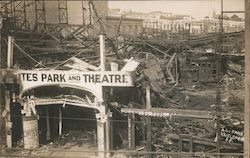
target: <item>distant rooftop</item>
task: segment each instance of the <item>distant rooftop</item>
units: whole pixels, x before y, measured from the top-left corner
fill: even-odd
[[[143,19],[134,17],[133,17],[119,16],[107,16],[106,19],[109,20],[120,20],[122,17],[122,20],[133,21],[143,21]]]

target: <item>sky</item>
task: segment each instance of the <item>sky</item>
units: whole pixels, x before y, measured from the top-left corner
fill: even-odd
[[[206,16],[210,16],[211,17],[214,10],[215,10],[217,14],[219,14],[221,10],[221,0],[150,0],[131,1],[125,0],[121,1],[115,0],[113,0],[108,2],[109,8],[120,8],[120,9],[129,11],[129,10],[141,12],[161,11],[170,13],[179,14],[183,14],[190,15],[195,18],[202,18]],[[226,11],[244,11],[244,0],[223,0],[223,10]],[[243,18],[245,14],[236,14]],[[234,14],[228,14],[230,16]]]

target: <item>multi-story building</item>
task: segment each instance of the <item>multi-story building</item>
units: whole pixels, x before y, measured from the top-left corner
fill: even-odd
[[[210,19],[206,18],[202,19],[189,19],[173,20],[158,18],[160,19],[154,18],[148,18],[144,20],[143,24],[144,28],[148,28],[164,30],[173,33],[177,33],[184,32],[182,31],[188,32],[193,35],[198,35],[204,33],[212,33],[219,32],[220,30],[220,20],[218,19]],[[236,32],[244,30],[244,21],[223,20],[223,28],[224,32]]]
[[[137,34],[143,33],[156,35],[160,33],[161,34],[168,33],[188,35],[197,35],[211,33],[216,33],[221,30],[220,19],[216,16],[209,18],[210,17],[199,19],[195,19],[188,15],[177,15],[170,13],[166,13],[159,11],[152,12],[148,13],[141,13],[129,11],[130,12],[123,12],[118,9],[112,9],[109,13],[110,17],[106,18],[115,28],[117,31],[122,16],[122,21],[120,31],[124,32],[124,31],[130,34]],[[223,20],[223,32],[236,32],[244,30],[244,21]],[[142,26],[143,30],[140,25],[141,21],[143,21]]]
[[[108,16],[107,18],[106,16],[107,29],[107,33],[112,36],[123,34],[128,35],[139,35],[143,33],[143,19],[135,18],[126,17],[120,16],[122,17],[116,16]]]

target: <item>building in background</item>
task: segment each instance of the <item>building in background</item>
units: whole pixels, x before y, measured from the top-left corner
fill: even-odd
[[[122,11],[119,9],[112,9],[108,12],[110,16],[120,16],[132,18],[138,18],[143,19],[143,25],[144,33],[156,35],[158,32],[169,33],[177,33],[185,35],[197,35],[211,33],[218,33],[220,30],[220,21],[219,16],[214,11],[213,16],[214,17],[208,18],[210,17],[206,17],[199,19],[195,19],[193,18],[189,15],[178,15],[171,13],[166,13],[161,11],[157,11],[148,13],[141,13],[129,11],[128,12]],[[244,21],[236,15],[232,15],[231,17],[225,16],[223,20],[223,28],[224,32],[236,32],[243,31],[245,26],[244,25]]]
[[[135,18],[126,17],[120,16],[122,17],[116,16],[108,16],[106,19],[107,26],[107,30],[108,34],[112,36],[124,34],[127,35],[141,35],[143,32],[143,19]]]

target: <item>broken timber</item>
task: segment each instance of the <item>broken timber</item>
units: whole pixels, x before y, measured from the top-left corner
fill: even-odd
[[[215,147],[217,146],[217,142],[215,142],[212,140],[204,138],[196,137],[197,136],[193,136],[192,135],[193,143],[197,144],[201,144],[209,146],[213,146]],[[221,148],[229,149],[234,150],[236,150],[240,148],[241,146],[240,144],[230,143],[231,144],[223,142],[221,145]],[[172,134],[167,134],[167,136],[165,137],[173,139],[178,140],[180,139],[178,134],[170,133]],[[190,135],[186,135],[182,134],[182,141],[187,142],[191,141],[190,140]]]
[[[133,114],[137,114],[141,116],[161,117],[177,117],[188,118],[207,119],[213,119],[219,114],[217,113],[212,111],[196,110],[192,110],[174,109],[157,108],[145,109],[138,109],[126,108],[122,108],[121,111],[123,113]],[[220,111],[219,115],[228,115],[226,116],[235,115],[243,115],[241,114],[233,114],[221,112]]]

